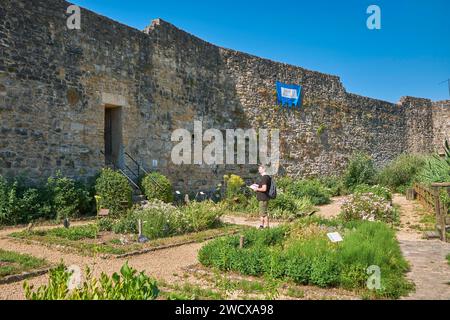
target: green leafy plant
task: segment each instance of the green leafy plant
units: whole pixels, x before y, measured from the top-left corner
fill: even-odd
[[[34,269],[46,266],[48,263],[44,259],[40,259],[26,254],[20,254],[16,252],[0,249],[0,278],[10,275],[17,274]]]
[[[174,198],[172,185],[169,179],[163,175],[157,172],[153,172],[145,176],[141,182],[144,193],[148,200],[157,199],[169,203],[173,202]]]
[[[397,192],[404,192],[407,188],[411,187],[418,174],[425,164],[425,158],[420,155],[406,154],[402,154],[396,158],[382,169],[377,176],[377,180],[380,185],[386,186]]]
[[[344,186],[349,190],[351,190],[358,185],[363,184],[367,184],[371,185],[375,183],[376,172],[372,158],[368,155],[363,153],[358,152],[358,153],[353,154],[348,164],[343,176]]]
[[[60,172],[54,177],[48,178],[46,187],[51,199],[53,211],[56,215],[56,219],[60,219],[70,217],[77,217],[84,213],[91,211],[92,213],[93,204],[93,200],[89,193],[81,183],[78,183],[72,179],[62,176]]]
[[[357,186],[354,188],[354,193],[357,194],[372,193],[383,198],[384,199],[388,201],[392,201],[392,194],[388,188],[378,185],[376,185],[370,186],[366,184],[362,184]]]
[[[112,216],[118,216],[126,212],[127,209],[131,207],[132,201],[132,189],[127,180],[122,174],[108,168],[104,168],[101,172],[95,183],[95,188],[96,192],[99,197],[99,203],[100,207],[109,209]]]
[[[242,189],[245,185],[244,181],[241,177],[237,175],[232,174],[230,175],[226,175],[224,176],[224,180],[226,188],[226,197],[230,199],[234,197],[238,196],[242,194]]]
[[[289,226],[282,226],[268,230],[249,230],[243,233],[245,241],[243,249],[239,247],[239,236],[230,236],[214,240],[203,246],[199,252],[199,260],[203,265],[217,268],[222,271],[236,271],[246,275],[263,276],[275,279],[290,279],[300,284],[309,284],[325,287],[339,287],[364,290],[370,296],[386,298],[397,298],[408,293],[414,286],[404,277],[408,269],[408,263],[403,258],[393,230],[384,223],[361,221],[348,223],[344,222],[315,219],[307,219]],[[367,276],[367,268],[373,265],[379,266],[383,275],[381,282],[382,286],[379,290],[368,292],[366,286]],[[322,222],[344,228],[341,232],[345,238],[339,245],[331,244],[323,230],[323,225],[316,225]],[[306,232],[305,228],[311,230]]]
[[[292,183],[286,187],[286,192],[298,198],[307,197],[311,200],[314,205],[321,205],[330,203],[330,190],[325,187],[320,181],[316,180],[297,180]]]
[[[351,196],[344,203],[341,207],[340,217],[345,221],[357,220],[382,221],[388,223],[397,223],[399,219],[399,215],[397,209],[389,204],[390,203],[382,197],[373,193],[358,193]]]
[[[25,295],[27,299],[32,300],[153,300],[157,298],[159,294],[159,290],[156,281],[147,276],[143,272],[139,273],[125,263],[122,267],[119,273],[115,273],[110,277],[103,272],[99,279],[93,278],[90,270],[86,269],[86,279],[80,286],[72,289],[68,287],[71,274],[62,263],[56,268],[51,270],[48,284],[40,287],[34,290],[34,286],[30,285],[26,281],[24,284]]]

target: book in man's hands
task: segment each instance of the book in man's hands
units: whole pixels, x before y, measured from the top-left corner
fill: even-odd
[[[254,184],[248,187],[255,191],[259,186],[258,184]]]

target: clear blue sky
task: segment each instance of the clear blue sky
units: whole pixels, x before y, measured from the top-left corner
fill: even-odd
[[[348,92],[393,102],[397,102],[401,96],[408,95],[439,100],[450,99],[447,84],[437,84],[450,78],[450,0],[370,0],[342,0],[338,1],[322,0],[277,1],[259,0],[198,0],[194,1],[182,0],[145,1],[135,0],[72,0],[76,4],[141,30],[156,18],[161,18],[184,30],[212,43],[277,61],[293,64],[309,69],[340,76]],[[366,26],[366,9],[372,3],[381,7],[382,30],[368,30]]]

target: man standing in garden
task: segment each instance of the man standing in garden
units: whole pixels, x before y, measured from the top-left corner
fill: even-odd
[[[257,199],[259,202],[259,210],[261,219],[261,223],[260,228],[269,228],[268,205],[270,199],[269,194],[271,183],[271,177],[266,174],[266,169],[264,165],[260,164],[258,168],[258,171],[261,177],[257,185],[254,185],[253,189],[256,193]]]

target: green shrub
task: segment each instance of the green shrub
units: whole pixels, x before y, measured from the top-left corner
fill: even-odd
[[[69,178],[64,177],[59,173],[54,177],[48,178],[46,186],[51,202],[52,207],[57,219],[72,217],[77,217],[90,211],[92,212],[93,204],[92,197],[90,197],[89,193],[83,185]]]
[[[381,170],[377,176],[377,180],[379,184],[386,186],[397,192],[405,191],[405,189],[411,187],[417,175],[425,164],[425,159],[423,156],[410,154],[402,154],[396,158]]]
[[[355,153],[350,160],[345,171],[343,176],[344,186],[347,190],[351,190],[358,185],[363,184],[367,184],[371,185],[375,183],[376,172],[372,158],[366,154],[362,153]]]
[[[4,224],[6,225],[27,223],[40,218],[45,219],[52,218],[52,208],[44,188],[37,188],[27,187],[18,181],[8,182],[0,176],[0,224]]]
[[[144,193],[148,200],[157,199],[167,203],[173,202],[174,198],[172,185],[169,179],[163,175],[157,172],[152,172],[144,177],[141,183]]]
[[[387,200],[373,193],[364,193],[358,194],[351,195],[349,199],[347,199],[341,207],[340,217],[345,221],[357,220],[382,221],[388,223],[397,223],[399,219],[398,210],[392,206],[390,204]]]
[[[357,194],[372,193],[383,198],[384,199],[388,201],[392,201],[392,194],[388,188],[378,185],[376,185],[370,186],[366,184],[362,184],[357,186],[354,189],[354,193]]]
[[[298,180],[287,186],[287,190],[286,191],[296,197],[300,198],[305,197],[309,197],[314,205],[321,205],[330,203],[330,191],[325,187],[317,180]]]
[[[220,223],[220,218],[223,214],[221,208],[211,201],[205,201],[201,202],[191,202],[187,205],[181,208],[181,212],[185,220],[186,220],[187,226],[185,231],[192,232],[192,231],[196,232],[217,227]]]
[[[346,195],[347,191],[344,186],[344,182],[342,178],[341,177],[331,176],[327,176],[319,178],[320,183],[329,190],[329,193],[333,196],[337,196]]]
[[[69,281],[72,275],[63,264],[51,270],[48,283],[34,290],[34,286],[24,282],[25,297],[29,300],[153,300],[157,298],[159,294],[159,290],[157,286],[156,281],[150,278],[142,272],[138,274],[135,269],[130,268],[126,262],[120,270],[120,274],[115,273],[110,277],[103,272],[98,280],[94,278],[88,268],[86,272],[85,281],[73,289],[69,288]]]
[[[115,220],[111,218],[106,217],[99,219],[97,222],[97,224],[99,231],[112,231],[115,224]]]
[[[132,189],[125,177],[121,174],[108,168],[102,170],[96,181],[95,188],[96,192],[99,197],[99,203],[100,207],[109,209],[112,216],[117,216],[126,212],[126,209],[131,207],[132,201]]]
[[[284,177],[280,177],[276,179],[276,182],[277,188],[279,191],[280,192],[285,192],[290,185],[294,182],[294,179],[290,177],[286,176]]]

